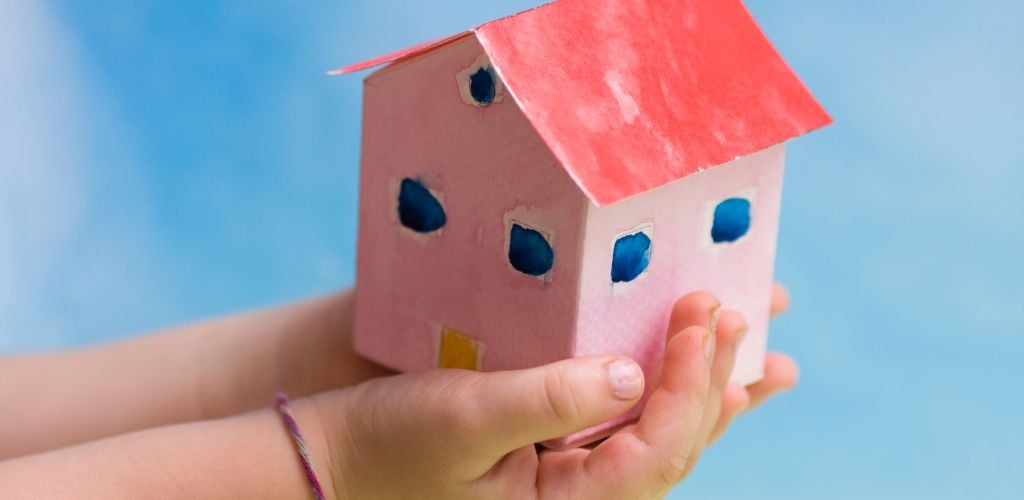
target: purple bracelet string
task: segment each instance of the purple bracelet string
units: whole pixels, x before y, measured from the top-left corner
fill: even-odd
[[[324,500],[323,492],[315,471],[312,465],[312,461],[307,449],[303,438],[296,422],[288,406],[288,398],[284,393],[280,393],[276,396],[275,405],[295,443],[299,454],[308,480],[314,494],[315,500]]]

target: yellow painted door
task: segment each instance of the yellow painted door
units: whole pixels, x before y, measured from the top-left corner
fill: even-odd
[[[438,364],[438,368],[457,368],[473,370],[479,370],[480,344],[462,332],[443,326],[441,334]]]

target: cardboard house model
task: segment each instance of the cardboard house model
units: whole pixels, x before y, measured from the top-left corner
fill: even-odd
[[[355,326],[355,347],[360,354],[399,371],[452,367],[485,370],[517,369],[590,354],[623,354],[638,360],[649,378],[662,357],[671,305],[686,292],[705,289],[745,315],[751,327],[740,348],[732,380],[749,384],[762,376],[786,140],[831,123],[830,118],[770,44],[739,0],[561,0],[446,38],[335,71],[339,74],[389,63],[365,79]],[[592,441],[638,415],[640,406],[628,415],[553,444],[563,446]]]

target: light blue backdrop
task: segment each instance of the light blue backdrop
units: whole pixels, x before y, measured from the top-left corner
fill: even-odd
[[[800,359],[804,376],[799,389],[737,423],[725,440],[707,453],[692,478],[676,491],[678,498],[1022,498],[1021,464],[1024,333],[1024,120],[1024,4],[1009,1],[847,2],[749,0],[750,7],[779,49],[837,120],[835,126],[795,141],[790,147],[777,274],[793,290],[794,308],[775,326],[772,343]],[[460,30],[537,3],[507,0],[488,2],[460,0],[441,2],[187,2],[4,2],[0,7],[0,353],[94,343],[197,318],[290,300],[352,285],[361,78],[323,78],[323,70]]]

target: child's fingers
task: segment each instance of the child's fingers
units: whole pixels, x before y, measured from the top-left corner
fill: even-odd
[[[741,313],[733,310],[725,310],[718,317],[715,330],[716,341],[715,346],[715,353],[711,369],[711,387],[716,398],[715,403],[720,402],[721,395],[731,375],[734,364],[737,346],[742,337],[749,328],[746,320]]]
[[[712,343],[708,352],[713,352],[715,339],[714,332],[721,307],[721,303],[714,295],[707,292],[698,291],[687,294],[676,301],[673,307],[666,333],[666,343],[674,336],[685,329],[692,326],[703,326],[712,332]],[[649,383],[655,384],[660,379],[664,358],[657,366]]]
[[[716,347],[716,337],[713,331],[717,322],[721,304],[715,296],[706,292],[695,292],[682,297],[674,304],[668,328],[666,354],[657,371],[659,385],[647,403],[640,422],[605,441],[586,459],[585,470],[590,478],[589,483],[608,488],[607,481],[616,481],[618,490],[625,495],[635,495],[654,484],[669,488],[684,474],[695,435],[699,434],[700,420],[706,409],[706,401],[710,374],[707,370]],[[703,363],[681,362],[687,355],[696,357]],[[680,400],[684,401],[685,411],[679,412]],[[633,469],[628,472],[623,471],[624,466]],[[651,483],[652,475],[658,477]]]
[[[709,443],[718,440],[725,432],[733,420],[742,413],[752,408],[774,393],[785,388],[790,388],[795,384],[797,372],[795,363],[784,355],[769,353],[766,358],[765,379],[769,382],[755,384],[749,388],[732,383],[728,384],[722,396],[721,407],[721,413],[710,436]],[[773,317],[779,315],[789,307],[790,298],[787,289],[779,283],[774,283],[772,290],[770,312]],[[752,391],[756,392],[758,399],[755,404],[752,400]]]
[[[698,437],[684,476],[688,474],[697,461],[703,449],[709,441],[719,419],[722,408],[721,404],[724,392],[734,365],[737,343],[740,338],[748,328],[746,320],[739,312],[724,309],[718,317],[715,332],[716,339],[714,356],[711,368],[711,378],[707,402]]]
[[[568,360],[533,369],[482,374],[478,388],[481,408],[488,408],[484,420],[502,430],[494,439],[497,450],[503,453],[530,443],[561,437],[600,423],[620,414],[636,403],[643,390],[643,376],[636,364],[626,358],[593,357]],[[705,292],[694,292],[680,299],[674,307],[669,328],[678,327],[677,332],[691,325],[712,326],[721,303],[714,296]],[[627,371],[633,372],[626,395],[613,382],[626,383]]]
[[[671,337],[668,342],[659,386],[653,391],[637,424],[614,435],[595,449],[586,460],[587,483],[603,492],[615,492],[622,498],[661,494],[683,478],[699,433],[708,396],[710,380],[709,355],[714,339],[707,327],[691,326]]]
[[[523,446],[568,435],[608,420],[624,412],[637,403],[643,392],[644,383],[643,372],[635,362],[627,358],[607,356],[593,356],[566,360],[531,369],[479,374],[473,388],[465,396],[477,414],[474,434],[479,440],[476,445],[498,457]]]
[[[750,398],[749,409],[756,407],[769,397],[779,392],[791,389],[796,384],[799,374],[799,370],[795,361],[787,355],[780,353],[772,352],[767,354],[765,362],[765,372],[762,380],[747,387]]]
[[[723,393],[721,403],[721,412],[710,437],[709,443],[713,443],[721,437],[734,419],[748,408],[750,403],[750,397],[746,388],[738,384],[733,383],[729,383]]]
[[[798,369],[794,361],[786,355],[778,353],[768,353],[766,360],[765,377],[759,382],[747,387],[730,383],[727,387],[721,403],[722,412],[711,436],[710,442],[714,442],[722,436],[731,423],[737,416],[761,403],[767,398],[778,392],[792,388],[795,384],[798,376]]]
[[[714,328],[717,314],[721,304],[715,296],[707,292],[698,291],[688,294],[681,298],[674,304],[666,335],[671,336],[690,326],[705,326],[709,328]]]
[[[773,318],[785,311],[789,306],[790,298],[787,289],[779,283],[774,283],[773,285],[770,302],[770,313]]]

